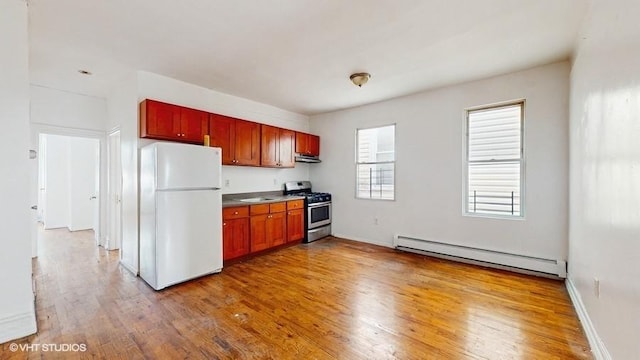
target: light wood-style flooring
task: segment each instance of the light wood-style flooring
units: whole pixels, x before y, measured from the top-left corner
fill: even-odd
[[[41,232],[40,255],[34,263],[37,298],[38,333],[15,342],[19,344],[86,344],[87,352],[10,352],[8,342],[0,346],[0,358],[195,359],[591,359],[591,353],[563,282],[452,262],[336,238],[328,238],[309,244],[298,245],[225,267],[222,273],[202,278],[157,292],[118,264],[118,252],[95,247],[92,232],[70,233],[64,229]]]

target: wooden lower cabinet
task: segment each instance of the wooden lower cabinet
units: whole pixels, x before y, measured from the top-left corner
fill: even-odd
[[[305,216],[304,201],[302,200],[287,201],[287,242],[291,242],[298,241],[304,239],[305,233]]]
[[[269,204],[252,205],[250,211],[251,215],[250,222],[251,233],[250,231],[251,243],[250,249],[252,253],[268,249],[272,247],[284,244],[287,238],[286,208],[284,203],[275,203]]]
[[[223,260],[229,260],[249,254],[250,250],[250,230],[249,211],[248,206],[244,206],[240,207],[231,207],[223,209]]]
[[[305,212],[303,200],[293,200],[285,202],[268,203],[245,206],[229,207],[223,208],[223,260],[231,260],[272,248],[291,242],[295,242],[304,239],[305,233]]]

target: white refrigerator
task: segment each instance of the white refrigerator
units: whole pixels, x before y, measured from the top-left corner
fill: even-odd
[[[217,148],[176,143],[157,142],[141,148],[140,199],[140,275],[151,287],[157,290],[201,276],[222,271],[222,263],[221,168],[221,149]]]

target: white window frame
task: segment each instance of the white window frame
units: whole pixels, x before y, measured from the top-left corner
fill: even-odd
[[[396,123],[387,124],[360,128],[356,128],[355,135],[355,144],[354,148],[355,163],[354,194],[356,199],[361,200],[386,201],[396,201],[396,176],[397,168],[396,163],[397,159],[396,144],[397,137],[396,132]],[[394,126],[394,161],[361,162],[359,162],[358,154],[359,142],[359,134],[361,130],[366,130]],[[393,164],[393,199],[369,197],[359,197],[358,180],[358,166],[364,164]]]
[[[508,101],[467,108],[464,110],[463,123],[464,132],[463,137],[464,150],[463,169],[464,176],[463,180],[462,189],[463,215],[471,217],[491,218],[515,220],[525,220],[526,210],[526,184],[525,177],[526,172],[525,141],[525,129],[526,103],[525,99],[518,99]],[[494,109],[515,105],[520,105],[521,109],[520,128],[520,215],[480,213],[469,210],[469,204],[469,114],[474,111]]]

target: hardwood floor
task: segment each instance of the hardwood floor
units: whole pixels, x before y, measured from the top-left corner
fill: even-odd
[[[331,237],[306,245],[299,245],[225,267],[222,273],[202,278],[157,292],[118,264],[118,254],[94,246],[91,232],[68,233],[65,229],[43,232],[40,245],[41,255],[34,263],[37,297],[38,334],[19,340],[16,344],[86,344],[86,352],[11,352],[7,343],[0,347],[0,359],[12,358],[199,359],[590,359],[589,348],[563,282],[452,262]]]

